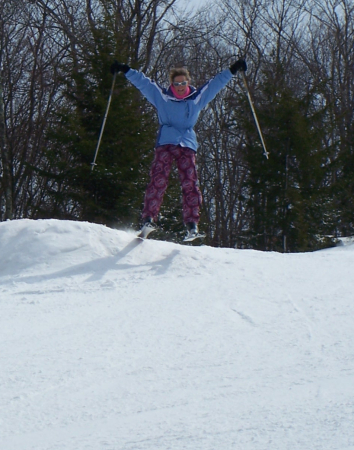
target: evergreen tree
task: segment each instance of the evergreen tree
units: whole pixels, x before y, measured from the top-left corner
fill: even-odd
[[[330,190],[331,205],[333,213],[331,219],[331,232],[336,236],[352,236],[354,233],[354,150],[354,144],[353,133],[347,141],[338,146],[341,148],[332,165],[332,184]]]
[[[248,138],[246,159],[249,167],[249,177],[246,183],[249,189],[248,205],[252,212],[252,218],[248,235],[249,243],[251,247],[263,250],[292,251],[308,251],[324,246],[322,237],[326,233],[324,220],[326,209],[328,192],[325,185],[326,173],[326,153],[321,144],[321,127],[323,111],[317,111],[314,107],[315,93],[311,92],[298,99],[284,81],[274,83],[274,77],[266,76],[263,87],[264,105],[259,110],[260,121],[265,132],[265,136],[270,157],[268,161],[263,156],[252,119],[245,122]]]
[[[141,207],[150,161],[156,128],[155,117],[147,103],[134,88],[130,86],[122,74],[117,75],[114,92],[95,167],[93,171],[91,164],[93,160],[112,82],[110,65],[113,61],[110,37],[105,30],[95,30],[94,39],[79,70],[73,65],[65,77],[66,87],[66,106],[60,112],[56,126],[51,129],[49,135],[51,145],[47,155],[50,162],[51,172],[42,174],[52,179],[52,188],[41,212],[42,216],[79,219],[112,225],[136,222]],[[127,59],[126,55],[121,55],[122,60]]]

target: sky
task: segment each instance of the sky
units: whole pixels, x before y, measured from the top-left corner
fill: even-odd
[[[191,8],[196,9],[205,6],[210,3],[210,0],[178,0],[178,6],[182,5],[187,8]]]
[[[85,222],[22,219],[0,223],[0,449],[11,450],[354,450],[354,276],[354,239],[348,239],[336,248],[309,253],[288,254],[222,248],[137,239],[135,230],[117,230]]]

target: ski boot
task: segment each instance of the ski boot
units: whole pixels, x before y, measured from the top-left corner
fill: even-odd
[[[188,222],[187,224],[186,222],[187,232],[187,233],[184,239],[184,242],[189,242],[194,240],[198,238],[204,238],[205,236],[205,234],[200,234],[198,230],[198,227],[197,223],[193,222]]]
[[[142,239],[146,239],[151,232],[156,231],[156,227],[151,217],[146,217],[144,220],[143,226],[137,236],[138,238]]]

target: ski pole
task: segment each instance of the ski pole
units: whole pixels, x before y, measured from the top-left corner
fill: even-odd
[[[110,93],[109,97],[105,114],[101,128],[99,137],[95,153],[93,162],[91,164],[91,170],[93,170],[93,169],[96,164],[96,160],[100,145],[105,125],[111,101],[115,83],[117,72],[114,72],[114,74]]]
[[[241,70],[244,84],[246,89],[247,95],[250,105],[253,115],[258,131],[261,141],[264,150],[264,154],[268,160],[269,158],[269,153],[266,149],[266,148],[262,133],[257,117],[252,99],[250,93],[244,70]]]

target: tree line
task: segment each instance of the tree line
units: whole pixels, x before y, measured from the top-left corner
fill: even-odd
[[[208,233],[207,243],[216,246],[282,251],[308,251],[333,244],[336,238],[354,234],[354,148],[353,144],[354,46],[354,2],[350,0],[219,0],[195,10],[187,9],[180,0],[12,0],[0,2],[0,221],[23,218],[52,218],[93,221],[115,227],[137,227],[157,128],[156,112],[122,75],[118,74],[96,166],[92,169],[92,162],[112,82],[111,64],[115,58],[143,72],[163,85],[167,84],[169,68],[180,65],[187,66],[192,76],[192,84],[198,86],[242,56],[248,63],[247,80],[270,157],[265,158],[241,77],[237,75],[201,115],[196,129],[200,145],[197,158],[204,203],[201,227]],[[182,233],[179,184],[174,173],[161,211],[160,226],[178,236]]]

